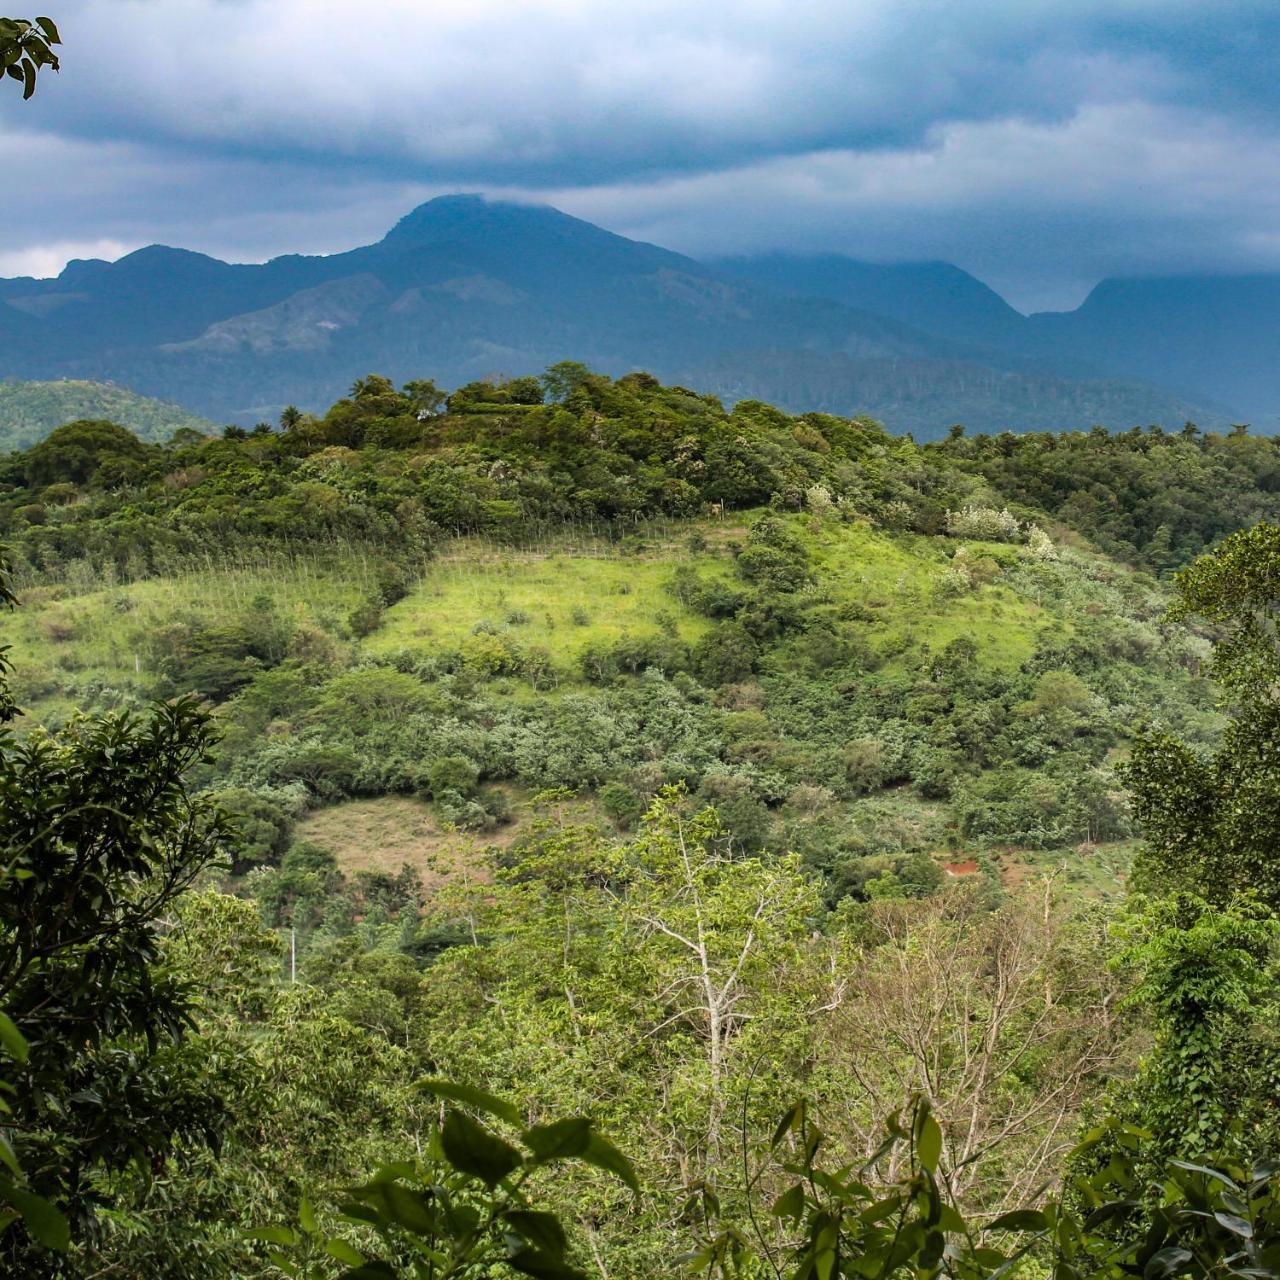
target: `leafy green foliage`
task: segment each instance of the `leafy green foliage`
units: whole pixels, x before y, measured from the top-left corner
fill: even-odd
[[[30,99],[35,92],[38,74],[42,69],[59,70],[59,58],[52,47],[62,42],[54,21],[46,17],[38,17],[34,21],[17,18],[0,18],[0,69],[10,77],[23,83],[23,99]]]
[[[449,1108],[427,1138],[425,1157],[382,1167],[368,1183],[351,1189],[341,1211],[346,1222],[373,1229],[382,1247],[357,1251],[343,1236],[324,1236],[305,1202],[299,1217],[300,1230],[277,1226],[256,1229],[254,1237],[282,1247],[271,1252],[272,1259],[287,1276],[317,1275],[311,1261],[327,1257],[352,1267],[340,1273],[344,1280],[367,1276],[456,1276],[513,1272],[543,1280],[582,1280],[584,1273],[573,1263],[568,1234],[558,1214],[536,1208],[536,1177],[545,1169],[568,1162],[596,1167],[638,1193],[639,1184],[627,1158],[585,1118],[571,1118],[540,1125],[525,1125],[512,1105],[482,1090],[448,1081],[422,1080],[422,1091],[477,1110],[515,1132],[510,1140],[459,1107]]]
[[[158,923],[195,877],[226,849],[228,834],[223,817],[206,802],[191,800],[184,783],[185,772],[208,756],[212,733],[207,715],[189,701],[157,707],[142,721],[123,714],[77,723],[55,738],[36,735],[17,743],[8,729],[0,741],[0,841],[5,857],[0,905],[0,1000],[25,1051],[0,1066],[12,1151],[31,1191],[11,1187],[9,1197],[36,1194],[68,1212],[78,1235],[91,1234],[101,1193],[98,1175],[141,1162],[159,1162],[180,1139],[214,1140],[221,1110],[201,1082],[169,1067],[159,1038],[179,1038],[190,1024],[190,994],[156,970]],[[52,1218],[37,1216],[30,1200],[21,1203],[31,1236],[9,1232],[0,1245],[14,1267],[34,1242],[49,1245]]]

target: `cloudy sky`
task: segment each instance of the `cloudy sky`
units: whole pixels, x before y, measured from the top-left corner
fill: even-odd
[[[1023,309],[1071,306],[1104,274],[1280,270],[1280,2],[1271,0],[497,0],[45,0],[64,34],[63,71],[24,105],[14,91],[0,96],[0,164],[5,175],[0,275],[56,273],[69,257],[111,257],[158,240],[249,262],[287,251],[328,252],[377,239],[402,212],[435,193],[472,190],[546,201],[617,231],[697,255],[766,249],[835,250],[878,260],[948,258],[987,280]]]

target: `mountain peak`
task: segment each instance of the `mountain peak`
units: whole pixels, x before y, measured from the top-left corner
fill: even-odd
[[[383,243],[427,244],[450,240],[484,239],[489,236],[577,223],[584,228],[589,226],[549,206],[492,200],[476,192],[437,197],[420,205],[400,219],[384,238]]]

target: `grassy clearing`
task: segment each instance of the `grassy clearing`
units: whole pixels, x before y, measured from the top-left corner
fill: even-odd
[[[955,639],[968,636],[978,644],[978,660],[992,667],[1015,668],[1033,653],[1039,633],[1046,623],[1063,623],[1036,603],[997,581],[957,596],[944,596],[940,590],[951,552],[963,544],[973,556],[1008,554],[1007,546],[904,535],[889,535],[861,525],[828,525],[806,536],[819,572],[819,584],[838,605],[856,605],[876,617],[869,625],[872,642],[895,651],[924,644],[937,652]]]
[[[528,795],[507,787],[514,819],[496,830],[470,834],[442,826],[428,803],[409,797],[389,796],[348,801],[313,811],[300,820],[295,830],[296,840],[312,842],[333,853],[341,870],[348,874],[365,870],[396,875],[406,863],[416,869],[428,891],[465,874],[479,882],[488,879],[487,851],[506,848],[539,824],[591,823],[613,831],[613,826],[590,799],[577,797],[549,807],[530,804]]]
[[[1069,851],[1062,850],[1042,851],[1021,849],[1001,851],[993,855],[1005,887],[1013,889],[1035,879],[1051,877],[1072,896],[1096,900],[1113,900],[1125,894],[1129,874],[1140,843],[1136,839],[1092,845],[1085,845]]]
[[[387,611],[382,627],[364,643],[370,653],[385,653],[400,650],[452,649],[483,623],[512,636],[520,645],[544,647],[564,666],[589,646],[612,643],[626,634],[649,634],[667,624],[687,643],[697,639],[709,625],[664,590],[676,565],[684,562],[701,571],[727,576],[731,568],[726,559],[713,554],[693,555],[678,545],[636,555],[545,552],[496,554],[477,544],[463,544],[432,565],[411,595]]]
[[[428,891],[466,871],[481,881],[486,877],[483,849],[493,846],[504,847],[517,836],[519,828],[514,824],[476,839],[441,827],[428,804],[408,797],[388,796],[347,802],[311,812],[298,823],[295,839],[311,842],[333,853],[342,872],[374,871],[394,875],[406,864],[416,869]]]
[[[31,587],[21,593],[22,607],[3,619],[3,642],[11,646],[20,697],[43,717],[68,713],[77,699],[63,687],[70,683],[84,689],[93,684],[131,690],[147,686],[147,638],[158,629],[184,618],[198,618],[211,623],[230,622],[263,601],[289,621],[331,632],[340,632],[347,614],[368,590],[374,574],[367,558],[354,554],[322,560],[298,556],[232,565],[214,564],[159,578],[78,590],[63,584]]]
[[[734,577],[728,542],[745,537],[742,525],[708,520],[648,528],[619,544],[570,530],[533,548],[516,549],[474,538],[449,543],[437,559],[424,565],[412,593],[387,611],[378,630],[349,650],[377,657],[404,650],[424,655],[456,647],[479,626],[510,635],[519,648],[544,650],[570,680],[582,650],[666,629],[691,644],[711,625],[678,602],[666,589],[677,566],[686,565],[705,576]],[[138,583],[33,586],[24,592],[24,607],[4,621],[5,637],[18,668],[18,692],[40,720],[61,718],[105,688],[141,695],[150,689],[146,639],[158,628],[188,617],[214,624],[231,621],[258,607],[270,607],[287,620],[348,643],[347,617],[377,581],[375,559],[352,546],[317,556],[270,554],[236,564],[215,562]],[[1072,620],[1017,592],[1002,579],[955,596],[939,589],[957,544],[949,539],[889,534],[866,526],[794,517],[790,521],[803,538],[818,570],[818,592],[837,618],[856,609],[857,627],[896,664],[908,665],[910,652],[926,645],[935,652],[962,635],[976,640],[983,664],[1013,668],[1030,656],[1043,629],[1071,630]],[[1010,548],[967,543],[971,555],[1009,555]],[[706,545],[689,549],[696,532]]]

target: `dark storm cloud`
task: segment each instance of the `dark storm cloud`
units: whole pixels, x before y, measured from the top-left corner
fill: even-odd
[[[626,5],[595,0],[372,0],[357,10],[325,0],[67,0],[58,13],[67,41],[64,73],[24,108],[11,99],[0,104],[0,160],[44,149],[47,180],[31,204],[13,213],[0,269],[51,263],[83,246],[126,246],[161,238],[237,258],[345,246],[378,234],[409,204],[439,190],[470,188],[553,196],[562,207],[679,248],[703,251],[757,247],[835,248],[877,257],[940,256],[987,274],[1025,303],[1061,300],[1108,271],[1280,266],[1273,233],[1280,108],[1272,55],[1280,40],[1280,5],[1167,0],[846,0],[820,3],[771,0],[634,0]]]

